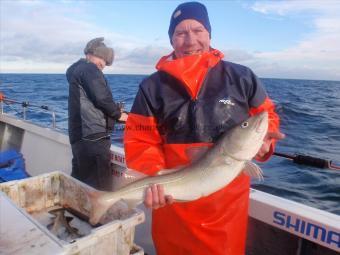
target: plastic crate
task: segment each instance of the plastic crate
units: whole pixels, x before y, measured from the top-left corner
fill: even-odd
[[[60,172],[53,172],[51,173],[16,181],[12,181],[0,184],[0,191],[4,192],[13,203],[17,210],[21,211],[20,217],[26,217],[29,219],[28,224],[33,224],[53,243],[60,247],[61,253],[52,251],[48,254],[86,254],[117,255],[144,254],[143,249],[134,243],[135,226],[143,222],[145,218],[144,214],[141,210],[135,209],[124,215],[120,212],[117,220],[117,214],[112,207],[105,216],[101,226],[97,227],[91,227],[89,233],[82,237],[77,238],[70,243],[60,239],[50,232],[46,226],[41,223],[34,215],[49,210],[49,208],[62,207],[68,208],[88,218],[90,212],[91,206],[87,197],[87,191],[93,189],[75,179]],[[7,210],[3,210],[4,215],[0,215],[2,219],[2,224],[6,223],[6,216]],[[15,240],[16,246],[25,245],[19,238]],[[33,239],[28,236],[28,245],[32,248]],[[15,229],[15,224],[7,222],[11,229]],[[9,247],[3,247],[10,251]],[[13,254],[22,254],[13,252]]]

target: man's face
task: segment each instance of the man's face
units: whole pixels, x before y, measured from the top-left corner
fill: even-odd
[[[174,49],[176,57],[179,58],[190,55],[201,54],[209,51],[210,47],[210,38],[209,33],[201,23],[195,20],[191,19],[187,19],[179,23],[176,27],[174,33],[172,37],[172,45]]]
[[[101,58],[98,57],[91,54],[90,53],[87,57],[88,60],[93,63],[98,67],[98,69],[102,70],[104,69],[106,65],[105,61]]]

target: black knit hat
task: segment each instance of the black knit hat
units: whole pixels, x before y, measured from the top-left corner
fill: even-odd
[[[171,42],[173,34],[177,25],[182,21],[186,19],[193,19],[201,23],[206,29],[209,33],[209,34],[211,38],[211,28],[209,20],[208,13],[206,7],[202,4],[198,2],[189,2],[181,4],[174,10],[174,11],[171,16],[169,29],[168,32],[170,40]]]
[[[112,48],[106,46],[103,41],[104,41],[104,38],[102,37],[98,38],[95,38],[88,42],[84,50],[84,53],[87,54],[91,54],[104,60],[107,66],[108,66],[112,65],[114,57],[114,52]]]

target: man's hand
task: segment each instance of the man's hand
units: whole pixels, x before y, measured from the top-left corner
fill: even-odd
[[[121,115],[121,117],[117,120],[120,122],[126,122],[128,117],[128,114],[126,112],[122,112]]]
[[[259,159],[260,160],[265,157],[266,154],[270,151],[270,147],[274,139],[275,140],[280,140],[285,138],[285,135],[282,133],[278,131],[276,132],[267,132],[266,137],[265,135],[264,141],[262,146],[258,152],[255,157],[255,159]]]
[[[162,185],[154,184],[152,185],[146,189],[144,203],[145,207],[155,209],[157,209],[166,205],[173,203],[173,197],[169,195],[164,195],[164,189]]]

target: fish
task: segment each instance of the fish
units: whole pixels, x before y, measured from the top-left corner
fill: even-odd
[[[122,200],[127,204],[129,208],[133,208],[144,201],[145,191],[150,185],[157,184],[163,185],[164,190],[164,194],[171,195],[175,202],[182,202],[195,200],[213,193],[225,187],[244,171],[249,175],[260,179],[263,178],[263,172],[257,165],[251,162],[261,147],[268,128],[268,112],[262,112],[253,116],[221,135],[214,145],[201,157],[187,166],[177,171],[172,171],[168,174],[159,175],[146,177],[135,181],[113,192],[109,192],[94,190],[88,194],[91,206],[89,223],[93,225],[97,224],[110,207]]]
[[[82,235],[78,233],[78,229],[71,226],[69,222],[73,220],[73,217],[67,216],[65,216],[66,209],[64,208],[58,208],[50,211],[48,212],[54,216],[53,221],[51,224],[47,225],[47,227],[51,232],[52,233],[57,236],[60,237],[62,236],[63,232],[62,230],[66,231],[72,238],[77,238],[82,237]]]

